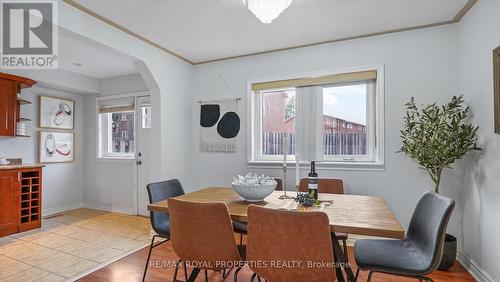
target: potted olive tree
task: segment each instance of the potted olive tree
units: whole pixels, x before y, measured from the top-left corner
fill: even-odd
[[[469,107],[464,107],[464,102],[463,95],[456,97],[455,95],[450,102],[440,106],[435,103],[420,108],[416,106],[413,96],[409,102],[405,104],[407,110],[401,135],[402,141],[401,151],[416,161],[421,167],[427,171],[434,184],[435,193],[439,193],[443,169],[450,168],[455,161],[460,159],[470,151],[477,150],[481,150],[477,144],[478,138],[477,134],[478,128],[468,122],[469,116]],[[450,234],[446,234],[442,260],[439,269],[444,270],[448,269],[452,266],[456,259],[457,245],[456,238]]]

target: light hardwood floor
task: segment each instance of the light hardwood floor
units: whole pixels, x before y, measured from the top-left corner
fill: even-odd
[[[91,282],[96,281],[105,282],[124,282],[141,281],[148,248],[144,248],[103,268],[80,279],[79,282]],[[170,243],[166,242],[153,250],[152,256],[151,260],[156,267],[150,267],[145,281],[172,281],[174,269],[167,264],[178,259],[171,247]],[[462,281],[471,282],[475,281],[469,273],[457,262],[449,271],[437,271],[430,276],[436,281]],[[419,280],[376,274],[371,281],[378,282],[415,281]],[[233,274],[224,280],[220,272],[209,271],[209,281],[233,281]],[[244,268],[240,273],[238,277],[238,281],[249,281],[252,274],[249,268]],[[367,273],[361,273],[360,277],[357,281],[366,281],[367,277]],[[352,247],[350,248],[350,261],[354,263]],[[204,275],[201,273],[196,281],[204,281]],[[181,270],[178,279],[185,280]],[[353,268],[355,271],[356,267],[354,264]]]

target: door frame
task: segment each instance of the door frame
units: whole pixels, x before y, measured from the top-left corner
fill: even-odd
[[[138,204],[139,196],[138,198],[139,193],[139,189],[142,189],[139,186],[139,177],[137,161],[139,160],[138,152],[139,146],[139,134],[140,128],[142,121],[142,114],[140,108],[140,106],[138,102],[139,98],[149,97],[151,103],[152,99],[151,91],[144,91],[146,92],[137,93],[141,95],[135,95],[135,132],[137,141],[135,145],[136,146],[135,159],[135,169],[134,173],[135,175],[135,179],[134,200],[134,211],[135,215],[139,215],[139,202]],[[153,112],[151,112],[151,122],[153,119]],[[153,129],[153,121],[151,124],[151,129]]]

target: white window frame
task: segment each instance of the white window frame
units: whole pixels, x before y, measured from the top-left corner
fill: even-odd
[[[262,96],[263,92],[272,92],[289,91],[291,90],[295,92],[295,88],[281,88],[277,89],[273,89],[270,91],[261,91],[253,92],[254,94],[252,98],[252,103],[257,103],[258,107],[253,107],[254,113],[252,116],[255,117],[255,126],[257,126],[256,130],[258,130],[257,134],[253,134],[253,144],[260,144],[259,148],[253,146],[255,151],[251,153],[256,155],[256,160],[260,161],[269,162],[277,162],[283,159],[283,155],[262,155],[262,147],[261,149],[262,141],[261,143],[262,137],[262,119],[263,115],[264,107]],[[295,161],[295,155],[288,155],[288,159],[291,161]],[[284,112],[283,115],[284,118]]]
[[[262,94],[252,91],[252,84],[273,81],[292,79],[298,79],[306,77],[322,76],[364,71],[377,70],[377,78],[374,89],[375,93],[372,95],[367,95],[367,135],[372,137],[367,139],[367,156],[325,156],[323,161],[318,162],[318,167],[326,169],[347,170],[385,170],[384,135],[384,118],[385,114],[384,101],[384,84],[385,80],[384,65],[380,64],[378,65],[372,65],[306,73],[260,78],[252,79],[247,81],[248,113],[250,113],[247,124],[248,134],[249,138],[247,144],[247,163],[249,168],[276,168],[282,164],[282,156],[263,156],[260,146],[255,145],[261,143],[262,106]],[[295,163],[295,156],[288,156],[289,163]],[[306,166],[307,164],[301,162],[301,166]]]
[[[135,150],[131,153],[116,153],[102,152],[100,136],[104,134],[103,129],[99,120],[102,114],[97,112],[98,123],[97,146],[98,153],[97,151],[98,158],[107,159],[136,159],[136,154]],[[112,133],[111,129],[106,131],[107,136],[106,141],[108,150],[113,146],[112,137]],[[112,121],[111,117],[112,113],[107,113],[108,118],[107,119],[107,128],[112,128]],[[134,114],[134,133],[137,127],[136,120],[135,114],[136,116],[136,111],[123,111],[125,112],[129,112]],[[121,135],[123,136],[124,131]]]
[[[138,126],[138,111],[137,98],[141,96],[150,95],[150,93],[145,91],[146,92],[140,92],[125,94],[112,95],[101,97],[96,98],[95,102],[96,116],[95,114],[96,130],[96,138],[95,136],[96,144],[95,148],[96,150],[96,160],[99,162],[103,162],[122,163],[131,164],[135,162],[137,158],[137,153],[135,149],[133,153],[123,153],[103,154],[101,151],[101,143],[100,138],[102,130],[100,122],[99,101],[103,100],[121,98],[134,98],[135,107],[134,114],[134,134],[137,134]],[[108,131],[108,149],[112,144],[112,137],[110,131]],[[108,121],[108,126],[112,126],[111,117]]]
[[[376,122],[377,118],[375,113],[377,112],[375,102],[377,98],[376,95],[376,82],[373,86],[367,83],[366,100],[366,125],[365,129],[366,135],[366,155],[323,155],[323,162],[339,163],[343,162],[362,163],[372,163],[377,161],[377,153],[375,140],[377,139],[376,132],[377,125]],[[356,85],[362,83],[363,81],[343,84],[327,85],[322,88],[326,88],[334,86],[339,86]],[[347,121],[341,122],[342,128],[349,129],[353,129],[353,124]],[[321,102],[321,107],[324,107]]]
[[[151,110],[152,106],[150,105],[139,105],[138,111],[140,115],[140,117],[141,129],[151,129],[151,123],[152,119]],[[149,111],[147,110],[149,107]]]

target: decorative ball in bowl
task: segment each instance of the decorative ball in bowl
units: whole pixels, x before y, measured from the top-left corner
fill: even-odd
[[[261,175],[260,177],[256,174],[250,173],[244,176],[239,175],[235,177],[233,183],[232,181],[232,186],[236,193],[249,202],[258,202],[262,201],[274,191],[276,187],[277,183],[273,178]]]

